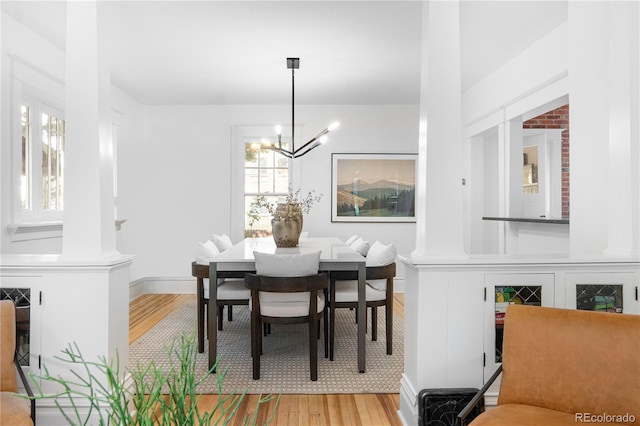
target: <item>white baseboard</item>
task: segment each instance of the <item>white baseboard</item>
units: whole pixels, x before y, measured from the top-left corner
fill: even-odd
[[[196,294],[196,280],[192,277],[146,277],[134,281],[130,283],[130,301],[135,299],[145,294]]]
[[[418,416],[419,418],[417,397],[418,393],[415,389],[413,385],[405,374],[402,374],[400,386],[400,410],[398,411],[398,415],[403,425],[409,426],[418,424]]]
[[[196,294],[196,281],[194,277],[145,277],[136,280],[130,283],[130,301],[131,301],[145,294]],[[396,277],[394,280],[394,293],[404,293],[404,277]]]

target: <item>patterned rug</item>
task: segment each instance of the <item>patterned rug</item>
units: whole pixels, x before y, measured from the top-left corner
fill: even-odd
[[[376,342],[371,341],[370,323],[366,341],[366,374],[357,373],[357,326],[354,320],[354,313],[348,309],[336,310],[335,359],[331,361],[324,357],[324,344],[322,336],[318,342],[318,381],[312,382],[309,377],[308,334],[308,325],[273,325],[271,334],[263,339],[263,354],[261,358],[261,379],[253,381],[252,376],[252,365],[250,353],[250,326],[248,306],[234,306],[233,321],[228,323],[225,315],[224,330],[218,332],[218,355],[221,359],[220,363],[221,371],[228,367],[228,371],[223,383],[222,393],[238,393],[246,389],[249,394],[269,393],[322,394],[349,393],[398,393],[403,369],[403,342],[404,330],[402,318],[394,314],[393,355],[386,355],[384,308],[378,308],[378,338]],[[152,359],[159,365],[169,365],[166,347],[174,338],[195,332],[196,320],[196,300],[187,303],[171,313],[130,346],[130,365],[145,364]],[[215,376],[210,376],[198,388],[202,394],[217,394],[217,384]],[[196,377],[200,378],[206,373],[208,356],[205,343],[205,352],[197,355]]]

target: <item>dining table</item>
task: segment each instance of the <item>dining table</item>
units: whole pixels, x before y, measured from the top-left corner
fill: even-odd
[[[366,318],[366,268],[365,257],[336,237],[312,237],[300,238],[298,246],[289,248],[277,247],[272,237],[264,238],[246,238],[218,255],[209,264],[209,307],[215,307],[217,303],[217,281],[219,277],[255,272],[255,265],[254,252],[277,254],[301,254],[320,251],[319,272],[346,271],[357,271],[358,279],[358,297],[357,312],[358,318]],[[210,369],[214,367],[217,357],[217,333],[218,309],[210,309],[207,318],[208,354],[208,364]],[[365,373],[366,353],[366,321],[357,321],[357,368],[360,373]]]

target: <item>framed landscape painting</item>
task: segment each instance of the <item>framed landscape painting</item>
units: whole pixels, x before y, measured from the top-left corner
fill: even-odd
[[[332,154],[332,222],[415,222],[415,193],[417,170],[417,154],[339,154]]]

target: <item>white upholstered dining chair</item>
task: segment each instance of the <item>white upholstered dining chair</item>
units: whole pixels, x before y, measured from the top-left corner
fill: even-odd
[[[371,309],[371,332],[373,341],[377,341],[377,307],[385,307],[386,345],[386,351],[387,355],[392,355],[393,329],[393,280],[396,274],[396,266],[395,261],[397,254],[394,244],[385,245],[377,240],[368,250],[366,257],[366,306]],[[335,324],[335,317],[336,309],[341,308],[357,309],[358,289],[357,272],[349,271],[335,271],[330,273],[329,302],[330,320],[329,343],[329,359],[334,360]]]
[[[192,265],[192,275],[197,278],[197,309],[198,345],[200,354],[204,351],[204,341],[205,319],[209,314],[209,287],[204,280],[209,277],[209,262],[214,260],[216,256],[233,245],[225,234],[221,236],[216,236],[204,243],[199,243],[196,252],[196,260]],[[224,308],[227,307],[227,321],[233,321],[233,315],[232,306],[237,305],[249,305],[250,291],[245,287],[243,273],[231,273],[226,277],[218,279],[217,286],[217,324],[218,330],[223,330]]]
[[[249,306],[251,311],[251,342],[253,362],[253,380],[260,379],[260,357],[262,353],[262,332],[263,324],[292,324],[309,323],[309,333],[310,377],[312,381],[317,381],[317,346],[319,322],[324,317],[324,330],[325,358],[328,354],[328,320],[326,312],[326,294],[328,286],[328,274],[318,272],[320,252],[315,252],[304,254],[271,254],[254,252],[256,274],[245,274],[245,284],[251,291],[251,298]]]

